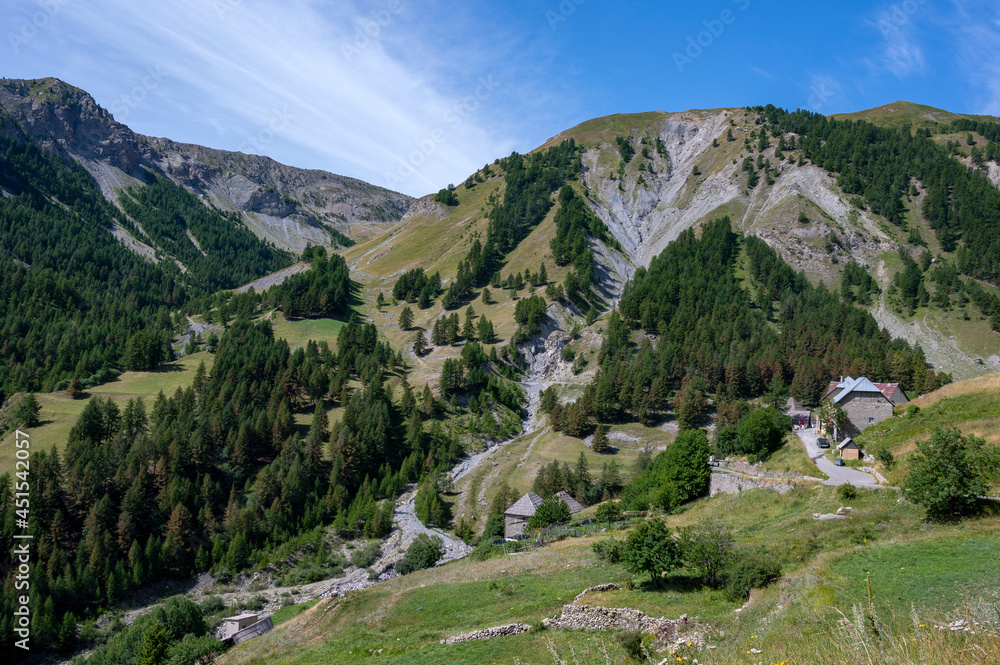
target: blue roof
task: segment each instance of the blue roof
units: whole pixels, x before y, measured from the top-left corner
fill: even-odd
[[[833,400],[834,403],[840,403],[846,396],[852,392],[875,392],[885,397],[884,393],[876,386],[865,377],[860,377],[851,381]]]

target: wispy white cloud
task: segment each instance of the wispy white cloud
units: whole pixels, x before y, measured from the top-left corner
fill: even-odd
[[[94,81],[98,101],[141,131],[157,129],[175,139],[185,132],[194,138],[215,137],[211,146],[267,154],[283,161],[345,173],[413,194],[422,194],[463,178],[484,163],[510,151],[514,143],[487,130],[489,105],[503,92],[504,78],[488,70],[467,69],[465,78],[442,74],[440,64],[428,54],[434,51],[414,30],[416,8],[399,0],[376,1],[364,6],[291,0],[279,4],[257,0],[177,0],[167,3],[137,3],[124,0],[95,0],[86,4],[65,3],[46,31],[26,47],[36,70],[41,63],[54,67],[57,74],[84,88]],[[163,74],[155,85],[148,84],[150,70]],[[55,56],[48,55],[51,42],[60,43]],[[490,59],[481,56],[474,64],[486,67]]]
[[[968,81],[972,107],[975,112],[1000,116],[1000,9],[993,3],[985,3],[972,0],[955,0],[954,5],[957,12],[957,20],[951,28],[952,38],[956,46],[957,73]]]
[[[924,73],[926,67],[924,49],[920,43],[920,34],[917,23],[918,17],[924,3],[913,0],[901,2],[880,10],[871,23],[880,33],[884,42],[877,54],[864,59],[864,63],[870,68],[876,70],[886,70],[901,79],[910,76]]]

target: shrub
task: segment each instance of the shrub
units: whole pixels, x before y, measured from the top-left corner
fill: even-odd
[[[696,524],[685,527],[680,531],[679,547],[685,564],[702,575],[704,582],[711,587],[719,587],[720,575],[733,558],[735,547],[735,542],[731,529],[724,523],[712,520],[704,520]]]
[[[259,611],[263,609],[266,603],[266,598],[262,595],[258,594],[241,604],[242,609],[245,609],[253,611]]]
[[[858,489],[849,483],[846,483],[837,487],[837,497],[843,501],[855,499],[858,495]]]
[[[645,659],[644,647],[642,637],[642,632],[638,630],[632,631],[624,631],[617,636],[618,641],[631,659],[640,661]]]
[[[200,606],[202,614],[206,616],[226,610],[226,606],[220,596],[210,596],[201,603]]]
[[[598,521],[605,521],[609,523],[616,521],[621,518],[623,511],[622,506],[620,501],[608,501],[601,504],[597,509],[595,516]]]
[[[428,536],[420,533],[408,548],[402,560],[396,564],[396,570],[402,575],[408,574],[415,571],[431,567],[440,560],[443,555],[442,542],[440,538]]]
[[[351,560],[351,564],[359,568],[368,568],[377,560],[381,553],[380,541],[371,541],[362,548],[356,550],[352,553]]]
[[[748,599],[752,588],[763,588],[781,576],[781,564],[768,554],[751,551],[738,554],[726,570],[724,574],[726,582],[726,596],[733,601],[744,601]]]
[[[621,560],[625,545],[625,541],[611,538],[594,542],[592,545],[593,550],[599,559],[603,562],[612,564],[617,563]]]

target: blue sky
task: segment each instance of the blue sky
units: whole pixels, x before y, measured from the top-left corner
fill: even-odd
[[[1000,115],[1000,5],[980,0],[900,0],[896,2],[783,3],[748,0],[613,3],[596,0],[523,0],[455,3],[390,0],[320,2],[305,0],[174,0],[158,3],[112,0],[1,0],[4,34],[0,40],[0,76],[12,78],[55,76],[88,91],[119,120],[141,133],[224,149],[263,154],[295,166],[325,169],[416,195],[431,192],[514,150],[529,151],[551,136],[586,119],[611,113],[768,104],[831,113],[861,110],[904,99],[960,112]]]

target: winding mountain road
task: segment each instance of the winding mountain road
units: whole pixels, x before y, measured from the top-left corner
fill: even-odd
[[[827,458],[823,449],[819,448],[817,441],[818,437],[817,429],[811,428],[796,431],[805,448],[807,453],[819,469],[828,475],[829,479],[821,482],[832,486],[850,484],[859,487],[877,488],[882,487],[872,475],[847,467],[837,466]]]

